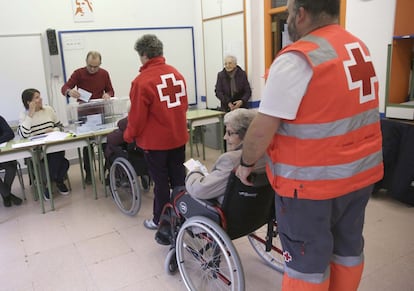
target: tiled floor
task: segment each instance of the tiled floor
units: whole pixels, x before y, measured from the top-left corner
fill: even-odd
[[[55,202],[56,210],[41,214],[38,202],[33,201],[31,191],[27,191],[28,200],[20,207],[5,208],[0,204],[0,291],[35,291],[87,290],[91,291],[174,290],[186,290],[179,274],[172,276],[166,274],[164,270],[164,259],[169,249],[154,242],[154,231],[146,230],[143,226],[143,220],[151,216],[153,196],[151,192],[143,195],[141,211],[134,217],[128,217],[120,212],[111,198],[104,198],[103,188],[99,188],[99,199],[94,201],[90,185],[85,191],[81,186],[78,165],[72,165],[70,171],[73,192],[68,196],[57,195]],[[371,198],[367,210],[365,230],[366,246],[366,263],[359,291],[379,291],[384,290],[409,291],[414,289],[414,209],[386,198]],[[234,242],[241,257],[246,279],[246,290],[280,290],[281,275],[264,265],[244,237]],[[206,165],[211,165],[220,152],[208,149]],[[16,194],[21,194],[17,179],[13,187]],[[29,181],[25,175],[26,186]]]

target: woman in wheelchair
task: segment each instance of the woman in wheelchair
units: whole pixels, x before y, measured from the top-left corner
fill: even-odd
[[[169,250],[165,258],[164,268],[167,274],[173,275],[178,270],[188,290],[222,290],[245,291],[244,271],[236,248],[231,241],[246,236],[252,247],[268,266],[279,272],[283,272],[284,262],[275,218],[274,203],[275,193],[267,178],[264,158],[260,159],[255,166],[252,180],[253,186],[244,185],[235,175],[235,169],[240,163],[242,145],[246,131],[255,115],[255,111],[241,108],[227,113],[224,117],[226,132],[224,138],[227,143],[227,152],[221,155],[214,164],[210,174],[201,168],[190,171],[186,177],[185,188],[173,190],[170,202],[164,206],[155,239],[160,244],[169,246]]]
[[[196,169],[188,173],[186,177],[186,191],[192,196],[199,199],[216,199],[220,202],[222,202],[223,197],[230,174],[240,163],[241,151],[245,134],[249,126],[255,115],[255,111],[242,108],[226,113],[224,117],[224,123],[226,127],[226,131],[224,136],[227,146],[227,152],[221,155],[214,164],[211,171],[208,175],[204,174],[200,169]],[[265,162],[262,158],[256,165],[254,171],[257,172],[265,172]]]
[[[197,168],[189,172],[186,177],[185,184],[185,189],[188,194],[198,199],[209,200],[216,199],[221,205],[229,178],[232,172],[240,164],[241,150],[245,134],[251,122],[255,116],[255,111],[243,108],[240,108],[226,113],[224,117],[224,123],[226,127],[224,138],[227,144],[227,152],[221,155],[214,164],[210,173],[206,173],[201,168]],[[159,228],[155,236],[156,241],[161,244],[166,245],[170,245],[170,233],[169,219],[163,215],[161,219]],[[263,158],[256,163],[254,172],[265,172],[265,160]]]

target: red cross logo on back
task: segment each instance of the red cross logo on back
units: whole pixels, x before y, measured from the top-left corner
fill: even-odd
[[[348,52],[350,59],[343,62],[348,84],[350,90],[359,89],[360,101],[361,104],[367,102],[376,98],[375,93],[375,82],[379,82],[378,81],[372,62],[371,57],[366,55],[361,47],[360,43],[356,42],[354,43],[346,44],[345,46]]]
[[[175,74],[171,73],[169,74],[161,75],[162,84],[157,84],[157,88],[161,103],[163,101],[167,102],[167,107],[170,108],[176,107],[181,105],[180,98],[186,95],[186,92],[183,80],[176,80]]]

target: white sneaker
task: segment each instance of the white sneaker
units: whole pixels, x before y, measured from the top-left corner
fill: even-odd
[[[143,221],[145,222],[143,223],[145,228],[152,230],[156,230],[158,227],[158,225],[154,223],[153,219],[148,219]]]

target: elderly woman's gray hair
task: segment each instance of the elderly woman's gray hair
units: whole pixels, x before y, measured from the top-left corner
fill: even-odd
[[[142,56],[146,55],[149,59],[160,56],[163,56],[163,43],[158,39],[156,35],[150,34],[146,34],[139,38],[136,42],[134,48],[138,53],[141,57]]]
[[[256,115],[256,111],[243,108],[239,108],[225,114],[224,119],[224,124],[227,126],[231,126],[237,133],[241,139],[244,139],[245,134],[250,124]]]
[[[236,56],[232,55],[226,55],[224,59],[224,61],[225,63],[227,59],[230,59],[236,66],[237,64],[237,60]]]

